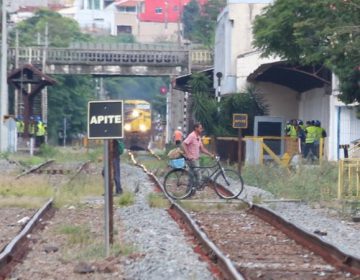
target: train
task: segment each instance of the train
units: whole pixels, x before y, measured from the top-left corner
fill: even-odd
[[[144,100],[124,100],[124,140],[126,148],[132,150],[147,150],[152,136],[152,121],[151,104]]]

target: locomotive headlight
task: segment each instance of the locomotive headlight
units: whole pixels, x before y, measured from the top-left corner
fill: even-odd
[[[130,131],[131,129],[131,124],[130,123],[126,123],[124,126],[124,130],[126,131]]]
[[[139,117],[140,114],[139,111],[135,110],[133,110],[132,115],[132,117],[136,118]]]
[[[145,124],[140,124],[139,128],[141,132],[143,132],[147,131],[147,128]]]

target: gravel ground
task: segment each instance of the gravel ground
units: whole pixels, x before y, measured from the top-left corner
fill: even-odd
[[[344,220],[341,216],[335,214],[333,210],[323,208],[315,209],[304,203],[287,203],[284,202],[280,203],[273,203],[265,205],[281,216],[300,227],[312,233],[317,233],[320,238],[336,246],[346,253],[354,256],[360,258],[360,223],[355,223],[348,220]]]
[[[140,279],[154,280],[181,279],[214,279],[209,271],[206,263],[199,260],[199,256],[193,250],[192,246],[186,239],[182,231],[169,215],[165,209],[154,208],[150,208],[147,200],[148,194],[152,192],[154,187],[145,174],[141,174],[132,166],[124,165],[122,171],[124,187],[136,192],[136,199],[135,204],[124,208],[120,208],[117,212],[124,226],[124,238],[126,242],[131,242],[142,254],[142,258],[132,259],[127,259],[124,265],[125,278],[133,280]]]
[[[0,238],[0,252],[13,238],[17,234],[22,230],[23,226],[37,210],[32,209],[14,208],[1,208],[0,222],[1,228],[0,233],[1,231]]]
[[[335,211],[327,208],[315,208],[303,202],[283,202],[278,202],[264,203],[263,206],[265,206],[284,218],[295,224],[299,227],[311,233],[317,233],[319,237],[341,249],[343,252],[360,258],[360,223],[356,223],[346,220]],[[240,197],[252,201],[252,197],[260,197],[265,200],[274,198],[273,195],[256,187],[246,186]]]

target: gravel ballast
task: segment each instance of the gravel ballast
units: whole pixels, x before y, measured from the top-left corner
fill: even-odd
[[[263,205],[276,213],[280,216],[301,228],[311,233],[315,234],[320,238],[329,243],[337,247],[345,253],[352,255],[356,257],[360,258],[360,223],[353,222],[342,217],[334,210],[326,208],[315,208],[304,202],[288,202],[279,200],[279,201],[268,203],[263,202]],[[273,195],[257,187],[245,186],[244,193],[242,193],[240,197],[252,202],[252,197],[261,197],[265,201],[268,199],[274,199]]]
[[[148,195],[154,191],[154,187],[146,175],[141,173],[139,168],[125,165],[124,164],[122,172],[122,179],[124,187],[129,191],[136,191],[136,199],[133,205],[118,209],[117,214],[124,227],[123,237],[126,242],[131,242],[138,252],[142,253],[142,258],[129,259],[124,263],[125,279],[132,279],[162,280],[172,279],[214,279],[209,270],[207,264],[199,259],[199,255],[194,252],[191,243],[187,241],[185,235],[175,222],[169,215],[165,209],[151,208],[148,202]]]

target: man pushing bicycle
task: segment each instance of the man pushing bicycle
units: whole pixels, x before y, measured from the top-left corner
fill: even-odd
[[[204,146],[201,140],[201,133],[203,132],[203,128],[201,123],[198,122],[194,124],[194,129],[185,139],[182,144],[183,149],[190,168],[198,167],[199,165],[199,160],[200,152],[201,152],[210,156],[211,157],[215,157],[215,155],[208,151]],[[198,175],[196,171],[195,174],[198,178]]]

